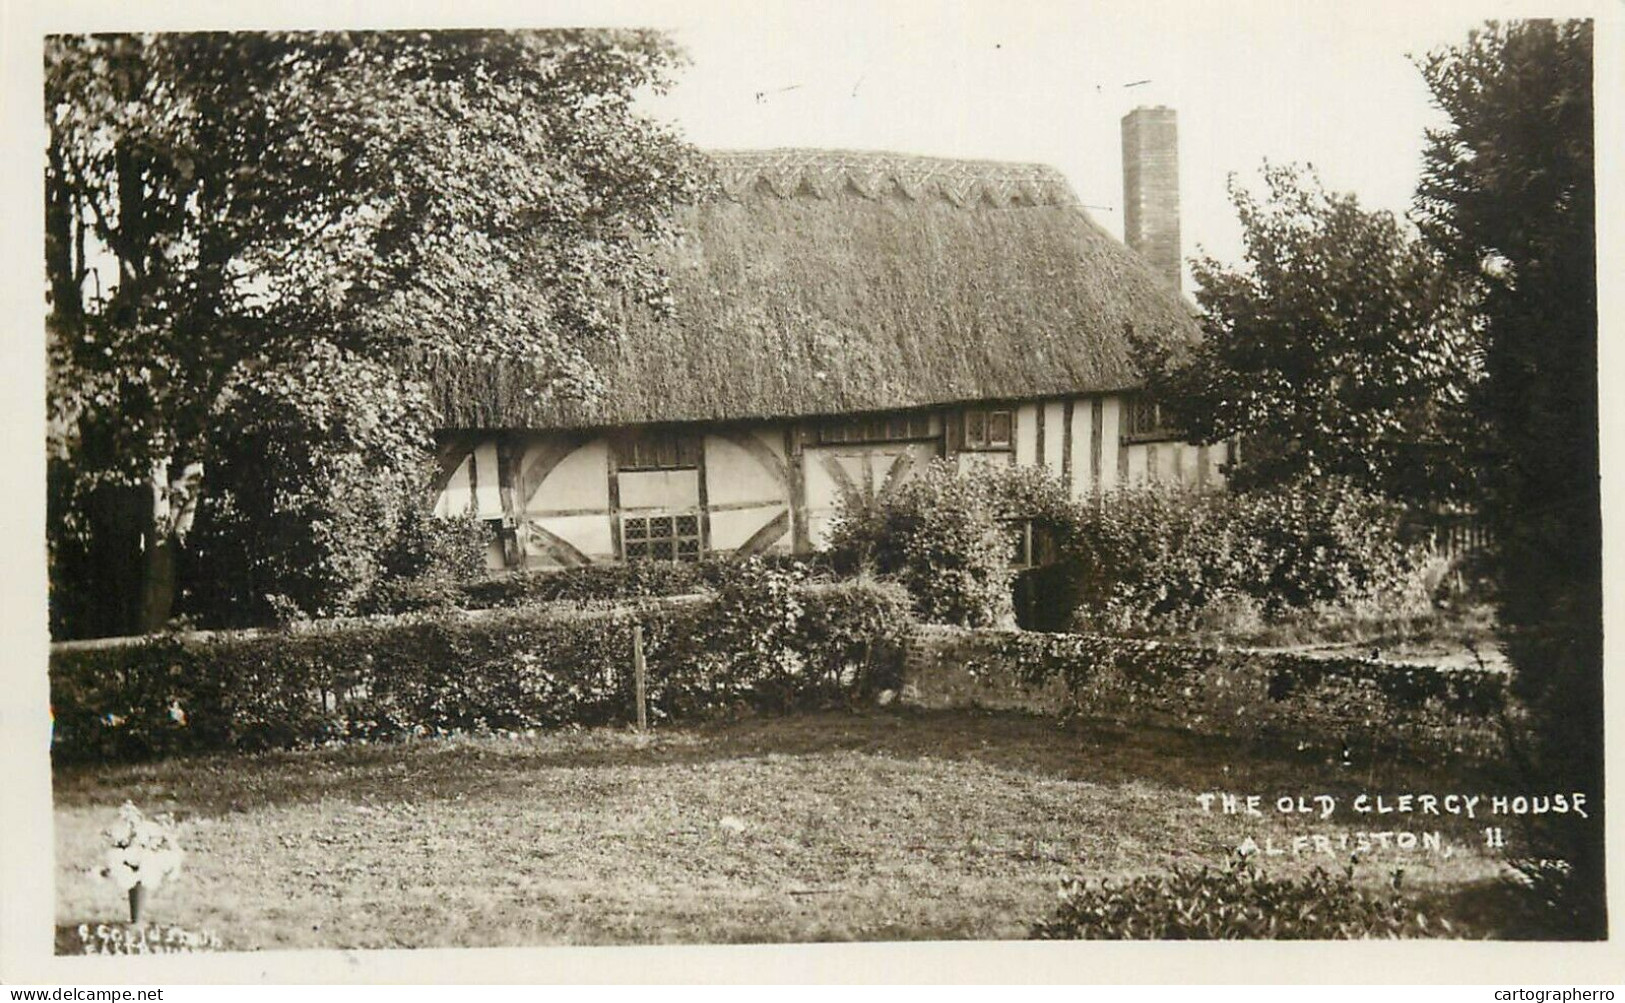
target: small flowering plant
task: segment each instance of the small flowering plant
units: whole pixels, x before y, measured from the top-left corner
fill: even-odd
[[[139,884],[153,890],[179,872],[183,853],[176,839],[177,824],[171,815],[163,814],[149,817],[127,800],[119,810],[119,821],[105,832],[111,843],[106,855],[106,864],[101,873],[110,878],[122,889],[127,891]]]

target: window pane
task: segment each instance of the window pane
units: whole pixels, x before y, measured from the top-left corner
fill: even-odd
[[[987,436],[986,431],[986,414],[978,409],[967,412],[966,419],[966,445],[977,446],[986,445]]]
[[[639,518],[630,518],[625,521],[625,535],[628,540],[641,540],[648,538],[648,520]]]
[[[1131,434],[1149,434],[1158,429],[1158,415],[1156,406],[1149,400],[1142,396],[1135,399],[1131,411],[1130,430]]]
[[[628,542],[626,545],[626,552],[628,560],[641,559],[649,557],[649,544],[646,542]]]
[[[681,536],[697,536],[698,532],[698,521],[696,516],[690,515],[677,517],[676,522],[676,535]]]
[[[678,558],[681,560],[694,561],[699,559],[699,545],[698,540],[694,539],[679,541],[677,545]]]
[[[988,420],[988,444],[1008,446],[1011,442],[1012,418],[1010,411],[996,411],[991,413]]]
[[[657,560],[674,560],[675,556],[673,544],[669,538],[663,541],[655,541],[650,544],[650,555]]]

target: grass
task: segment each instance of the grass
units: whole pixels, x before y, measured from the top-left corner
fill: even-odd
[[[135,766],[60,768],[55,772],[58,936],[81,924],[124,920],[123,897],[111,883],[86,873],[102,853],[101,833],[124,800],[178,816],[188,857],[181,878],[152,895],[149,919],[217,932],[232,949],[345,948],[645,943],[1019,938],[1054,906],[1059,878],[1149,874],[1176,862],[1218,861],[1243,838],[1367,828],[1346,815],[1309,823],[1272,813],[1257,819],[1202,813],[1194,795],[1209,791],[1291,794],[1495,790],[1492,777],[1401,767],[1357,769],[1170,733],[1106,731],[1019,715],[874,711],[741,720],[641,735],[610,729],[511,738],[448,739],[252,756],[216,756]],[[1378,855],[1358,872],[1374,888],[1403,866],[1407,885],[1448,913],[1464,935],[1491,934],[1499,920],[1494,890],[1502,865],[1481,850],[1481,822],[1443,818],[1411,826],[1443,829],[1454,856]],[[1338,859],[1284,857],[1265,863],[1271,870],[1300,871]]]

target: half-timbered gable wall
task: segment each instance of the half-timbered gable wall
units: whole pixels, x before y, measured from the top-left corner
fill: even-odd
[[[1222,487],[1226,449],[1183,443],[1153,424],[1133,425],[1131,396],[1111,394],[1013,403],[992,402],[930,409],[775,422],[700,423],[616,429],[447,434],[442,442],[443,486],[435,508],[442,517],[470,512],[493,527],[490,567],[550,568],[630,560],[691,560],[706,555],[808,553],[825,545],[842,501],[882,498],[932,460],[952,456],[963,470],[980,465],[1042,466],[1061,479],[1075,499],[1122,485],[1160,483],[1196,488]]]

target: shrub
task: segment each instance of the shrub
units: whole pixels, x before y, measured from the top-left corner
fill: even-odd
[[[1497,759],[1507,752],[1505,726],[1522,712],[1508,699],[1506,674],[1484,669],[1452,669],[1347,656],[1321,657],[1299,651],[1260,651],[1108,636],[936,628],[917,634],[909,658],[912,688],[926,706],[973,704],[1079,716],[1126,725],[1162,727],[1341,756],[1346,762],[1386,757],[1436,761],[1442,758]]]
[[[741,563],[731,557],[717,556],[697,562],[639,561],[617,564],[601,564],[546,571],[526,571],[498,577],[484,577],[462,584],[457,604],[468,609],[507,608],[559,601],[595,601],[661,597],[716,591],[735,576]],[[755,558],[762,565],[785,569],[800,569],[810,581],[825,574],[818,561],[775,555]]]
[[[1318,866],[1304,878],[1272,878],[1263,873],[1250,857],[1237,854],[1222,867],[1174,868],[1170,873],[1139,877],[1120,883],[1103,878],[1097,885],[1073,880],[1062,885],[1060,905],[1053,917],[1035,924],[1030,933],[1032,939],[1188,940],[1245,939],[1312,940],[1452,936],[1451,925],[1443,919],[1431,923],[1400,891],[1401,872],[1395,872],[1390,890],[1381,894],[1364,891],[1354,886],[1352,864],[1336,877]]]
[[[392,614],[454,607],[460,603],[467,588],[486,577],[485,553],[490,530],[472,515],[446,519],[438,518],[425,508],[417,506],[405,517],[394,538],[382,554],[382,575],[360,608],[368,614]]]
[[[803,587],[799,596],[805,610],[796,639],[818,691],[861,698],[902,687],[903,652],[913,626],[910,595],[901,585],[862,577],[849,581]]]
[[[797,587],[804,575],[798,570],[769,567],[756,558],[740,563],[709,605],[706,618],[709,628],[690,668],[704,679],[726,681],[727,688],[737,695],[753,691],[776,709],[787,709],[806,681],[805,656],[794,643],[805,611]]]
[[[919,615],[928,621],[969,626],[988,626],[1012,619],[1010,541],[999,521],[1002,515],[996,473],[961,474],[951,462],[937,460],[880,500],[862,505],[843,499],[831,537],[832,562],[844,571],[869,566],[882,575],[895,576],[909,591]]]
[[[809,588],[782,573],[760,570],[725,597],[656,601],[594,609],[533,609],[476,614],[458,612],[315,625],[291,632],[151,637],[133,645],[61,644],[51,653],[53,755],[61,759],[120,760],[211,749],[292,747],[353,739],[459,731],[500,731],[624,721],[633,717],[632,628],[644,628],[650,713],[658,721],[744,707],[776,708],[859,695],[874,677],[896,677],[899,640],[908,632],[907,604],[894,587],[860,582]],[[793,613],[793,623],[764,632],[763,624]]]
[[[1201,493],[1150,488],[1121,489],[1072,508],[1075,523],[1064,535],[1060,562],[1065,580],[1051,586],[1052,598],[1072,608],[1076,629],[1139,633],[1174,633],[1200,629],[1245,632],[1265,624],[1312,616],[1380,615],[1428,608],[1427,550],[1404,539],[1401,508],[1344,482],[1328,480],[1248,493]]]

